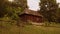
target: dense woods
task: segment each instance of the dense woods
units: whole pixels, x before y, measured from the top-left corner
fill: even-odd
[[[14,1],[12,2],[8,0],[0,0],[0,17],[2,17],[9,16],[9,17],[13,16],[17,17],[19,13],[21,13],[24,9],[26,6],[26,1],[24,0],[21,1],[21,0]],[[22,3],[22,4],[21,5],[21,3]]]
[[[41,7],[40,7],[41,9],[40,9],[40,13],[44,16],[44,18],[46,18],[49,22],[58,22],[60,19],[59,19],[60,18],[58,15],[60,13],[59,11],[58,3],[56,3],[56,0],[41,0],[40,5]],[[59,19],[59,20],[56,19]],[[58,17],[59,17],[59,18]]]
[[[4,0],[0,0],[0,18],[7,17],[12,19],[15,20],[20,18],[19,15],[20,14],[24,11],[25,8],[28,8],[27,4],[27,0],[15,0],[17,1],[13,0],[15,1]],[[60,4],[56,3],[56,0],[39,0],[42,1],[38,4],[40,4],[40,9],[39,13],[41,13],[43,15],[44,19],[45,20],[49,22],[58,22],[59,24],[60,20],[60,15],[59,17],[60,13],[60,8],[57,6]]]

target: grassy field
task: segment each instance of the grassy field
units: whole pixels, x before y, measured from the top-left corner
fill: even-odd
[[[60,24],[54,24],[54,26],[45,27],[45,26],[32,25],[26,25],[23,27],[17,27],[14,23],[13,25],[7,22],[0,22],[0,34],[60,34]]]

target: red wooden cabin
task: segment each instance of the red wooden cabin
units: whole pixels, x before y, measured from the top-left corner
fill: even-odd
[[[19,15],[22,21],[26,21],[27,22],[29,20],[33,22],[41,23],[43,21],[43,17],[42,16],[38,11],[34,11],[27,9],[25,9],[23,13],[22,11],[22,14]]]

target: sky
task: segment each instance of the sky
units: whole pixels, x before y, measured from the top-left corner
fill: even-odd
[[[57,0],[57,3],[59,3],[60,3],[60,0]],[[60,8],[60,4],[59,4],[59,8]]]
[[[40,0],[27,0],[27,5],[28,5],[30,10],[34,10],[35,11],[40,10],[39,5]]]
[[[27,4],[28,2],[27,6],[28,5],[30,10],[32,10],[36,11],[40,9],[39,6],[39,4],[40,0],[27,0]],[[60,0],[56,0],[58,4],[59,2],[60,4]],[[60,5],[59,6],[60,8]]]
[[[56,0],[58,4],[59,2],[60,4],[60,0]]]
[[[9,0],[7,1],[13,2],[15,0]]]

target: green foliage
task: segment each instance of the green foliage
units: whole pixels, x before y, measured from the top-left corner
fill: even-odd
[[[27,4],[26,0],[21,0],[23,1],[19,0],[15,1],[11,3],[12,2],[8,2],[8,0],[0,0],[0,18],[2,16],[3,18],[5,14],[5,17],[7,15],[11,17],[13,14],[15,18],[16,17],[19,15],[17,14],[19,14],[25,9]]]
[[[22,13],[20,12],[23,12],[27,5],[27,1],[26,3],[27,0],[14,0],[14,2],[11,2],[7,0],[0,0],[0,17],[2,17],[9,20],[6,21],[10,20],[14,20],[17,21],[16,24],[19,25],[21,21],[20,22],[20,17],[18,16]],[[18,21],[19,21],[19,22],[18,23]]]
[[[6,4],[4,0],[0,0],[0,17],[4,17],[4,15],[6,14],[6,10],[5,7],[6,9]]]
[[[45,28],[46,27],[50,26],[51,23],[45,22],[44,23]]]
[[[41,0],[40,7],[41,5],[41,9],[40,12],[44,17],[45,18],[50,22],[53,21],[55,21],[56,17],[56,13],[58,6],[56,3],[56,0]]]
[[[56,22],[60,23],[60,8],[58,8],[56,13],[57,19],[56,17]]]
[[[18,8],[9,6],[6,8],[7,12],[6,16],[13,18],[11,19],[15,19],[19,18],[18,14],[20,14],[22,12],[20,7],[16,7]]]

